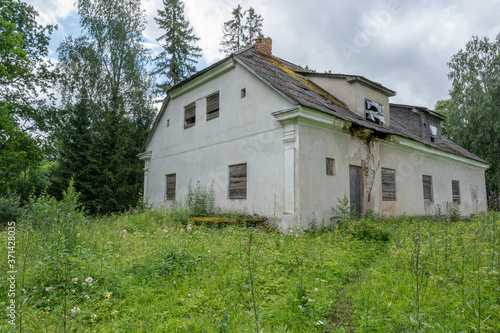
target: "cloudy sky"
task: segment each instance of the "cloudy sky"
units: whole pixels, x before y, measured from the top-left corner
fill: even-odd
[[[500,32],[500,10],[497,0],[360,0],[356,1],[332,0],[184,0],[186,18],[190,21],[199,40],[199,45],[203,50],[203,56],[197,67],[201,69],[224,57],[218,50],[224,21],[231,19],[231,11],[240,3],[245,10],[251,6],[263,17],[263,33],[273,39],[273,54],[303,67],[307,66],[322,72],[328,70],[337,73],[362,75],[398,92],[391,102],[424,106],[433,108],[437,100],[447,98],[450,85],[447,76],[449,69],[447,65],[452,55],[461,50],[473,35],[485,36],[493,40]],[[26,0],[40,12],[39,21],[43,24],[59,24],[59,29],[53,34],[51,48],[54,57],[59,42],[68,34],[79,36],[78,16],[71,0]],[[153,19],[162,5],[162,0],[142,0],[143,6],[146,11],[148,23],[144,36],[153,53],[159,50],[155,40],[160,34]]]

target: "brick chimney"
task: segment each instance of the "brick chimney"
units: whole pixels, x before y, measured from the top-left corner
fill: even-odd
[[[264,36],[260,35],[257,39],[256,41],[255,48],[258,52],[263,54],[265,55],[272,56],[272,39],[269,37],[265,38]]]

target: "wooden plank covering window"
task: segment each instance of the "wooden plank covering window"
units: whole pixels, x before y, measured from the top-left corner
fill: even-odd
[[[460,204],[460,188],[459,181],[455,180],[452,180],[452,195],[453,203],[456,204]]]
[[[326,158],[326,175],[330,176],[334,176],[335,174],[334,166],[334,162],[335,160],[331,158]]]
[[[206,98],[207,106],[207,121],[217,118],[219,115],[219,92],[217,92],[217,93]]]
[[[385,201],[396,201],[396,189],[395,170],[387,169],[382,168],[382,200]]]
[[[196,104],[194,103],[191,104],[185,107],[185,116],[184,127],[185,129],[191,127],[195,125],[196,119]]]
[[[423,192],[424,202],[433,202],[432,180],[432,176],[424,175],[422,176],[423,186]]]
[[[175,200],[176,182],[176,174],[170,174],[166,175],[166,200]]]
[[[229,199],[246,199],[247,195],[247,164],[233,165],[229,166],[229,182],[228,195]]]

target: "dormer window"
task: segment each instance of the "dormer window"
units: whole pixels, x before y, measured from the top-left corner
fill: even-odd
[[[365,113],[366,119],[380,125],[384,125],[385,121],[383,114],[383,105],[379,104],[379,103],[368,100],[365,100]]]
[[[437,142],[437,127],[430,125],[431,142]]]

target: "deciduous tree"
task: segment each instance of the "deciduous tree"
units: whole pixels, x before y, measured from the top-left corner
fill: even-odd
[[[59,110],[59,121],[56,125],[55,135],[59,150],[59,176],[67,181],[74,175],[75,188],[82,193],[82,199],[88,209],[95,212],[105,212],[124,209],[135,204],[142,177],[141,163],[136,156],[139,152],[153,119],[152,96],[153,80],[146,68],[149,58],[147,51],[143,46],[142,32],[145,27],[145,15],[138,0],[79,0],[78,8],[83,35],[77,38],[67,37],[61,44],[58,50],[61,70],[64,75],[61,84],[64,107]],[[63,183],[59,185],[63,190],[67,184]]]
[[[487,37],[481,38],[475,36],[466,44],[465,48],[454,55],[449,63],[451,70],[449,77],[452,82],[452,87],[450,91],[450,101],[438,104],[438,109],[444,109],[447,117],[445,124],[447,135],[455,142],[491,163],[490,169],[486,172],[488,189],[500,191],[500,45],[500,34],[492,42]]]

